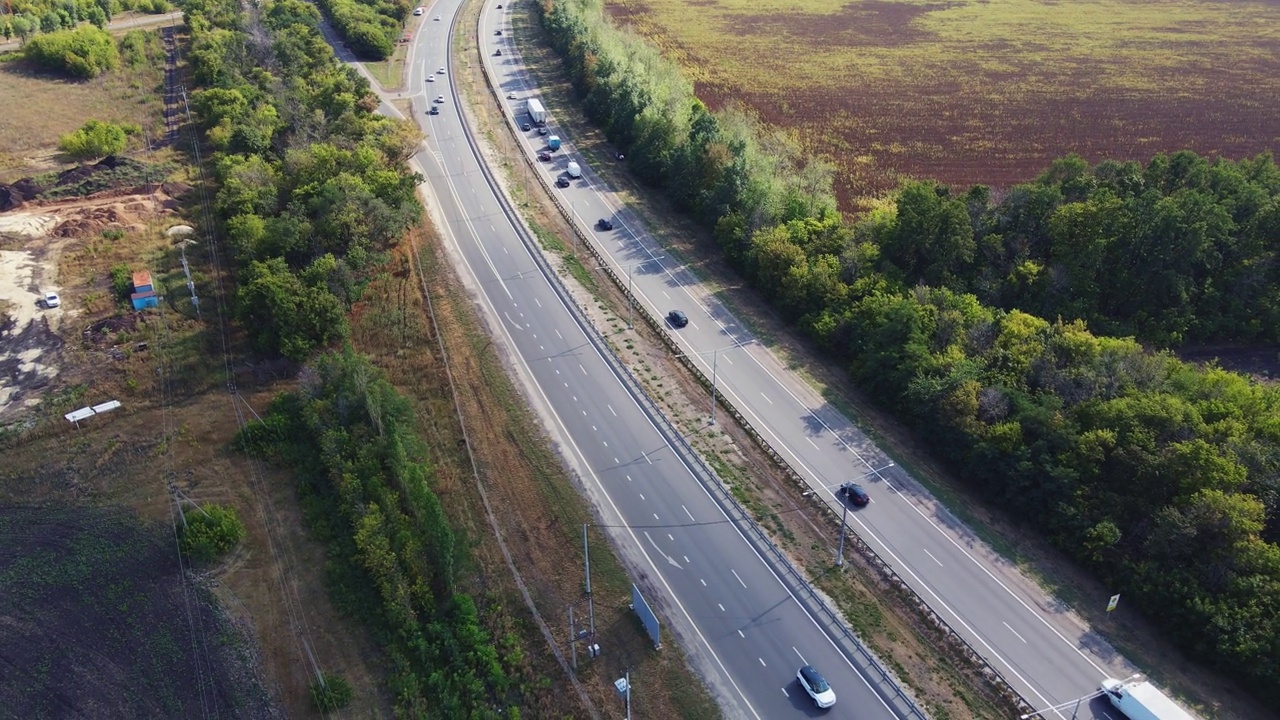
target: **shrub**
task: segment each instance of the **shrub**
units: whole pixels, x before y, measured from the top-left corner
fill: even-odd
[[[79,129],[61,137],[59,141],[59,146],[61,150],[77,160],[93,160],[122,152],[127,144],[127,132],[124,126],[96,120],[90,120]]]
[[[219,505],[209,505],[202,508],[195,508],[184,511],[185,525],[181,535],[181,550],[197,562],[210,562],[230,551],[242,540],[246,533],[245,527],[233,508]]]
[[[114,38],[106,31],[90,25],[85,25],[72,30],[52,32],[34,37],[28,41],[24,48],[25,57],[48,69],[86,79],[95,77],[107,71],[116,69],[119,65],[119,54]]]
[[[322,673],[322,677],[311,684],[310,690],[312,701],[321,712],[330,712],[346,707],[351,701],[353,693],[350,683],[338,675],[327,673]]]
[[[132,293],[132,274],[128,265],[120,264],[113,267],[111,271],[112,283],[113,292],[118,300],[125,300],[129,299]]]

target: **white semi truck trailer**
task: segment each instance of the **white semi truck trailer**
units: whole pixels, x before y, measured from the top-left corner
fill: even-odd
[[[1100,688],[1113,706],[1131,720],[1196,720],[1192,715],[1183,709],[1148,681],[1124,681],[1108,678],[1102,681]]]

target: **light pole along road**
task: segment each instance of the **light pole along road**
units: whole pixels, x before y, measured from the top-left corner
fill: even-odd
[[[665,421],[576,308],[497,187],[459,110],[450,57],[453,23],[462,0],[440,0],[428,7],[407,58],[407,88],[414,118],[426,131],[426,148],[411,161],[422,172],[449,249],[470,284],[498,342],[600,512],[599,522],[642,576],[635,578],[702,674],[728,717],[767,719],[804,716],[815,709],[794,680],[798,666],[811,663],[827,676],[840,699],[828,717],[893,718],[920,717],[898,686],[833,619],[817,606],[805,583],[786,566],[669,423]],[[603,647],[599,662],[608,662],[610,648]],[[384,102],[382,112],[400,114]]]
[[[1137,670],[1080,620],[969,531],[900,467],[878,472],[892,464],[888,456],[766,348],[673,257],[635,278],[633,289],[641,309],[660,319],[671,309],[680,309],[690,318],[687,328],[671,330],[678,343],[708,377],[716,372],[718,391],[837,513],[835,489],[848,478],[868,474],[865,483],[874,500],[870,508],[853,516],[851,527],[961,636],[1034,707],[1052,707],[1093,691],[1105,676],[1123,677]],[[617,269],[667,250],[653,241],[573,146],[572,140],[559,133],[564,144],[551,163],[542,164],[551,180],[572,160],[582,167],[582,177],[567,188],[552,188],[596,250]],[[520,116],[529,97],[539,97],[523,66],[507,8],[498,10],[492,1],[483,8],[480,31],[481,53],[492,81],[504,98],[508,114]],[[545,138],[531,131],[522,133],[522,150],[530,156],[545,149]],[[1081,709],[1080,717],[1110,718],[1100,703]],[[727,344],[743,345],[743,351],[721,356],[712,350]],[[602,231],[594,224],[599,217],[612,220],[613,230]]]

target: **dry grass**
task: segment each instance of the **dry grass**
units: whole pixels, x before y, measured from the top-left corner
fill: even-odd
[[[1147,160],[1154,152],[1184,149],[1241,158],[1276,147],[1280,127],[1280,6],[1265,0],[1225,3],[1196,0],[1091,0],[1064,2],[1033,0],[964,0],[942,3],[931,0],[805,0],[800,3],[717,0],[711,3],[676,0],[609,0],[608,12],[660,45],[696,81],[699,95],[716,107],[730,100],[743,101],[771,123],[799,129],[808,150],[832,158],[839,168],[838,189],[847,209],[862,208],[904,176],[932,178],[963,188],[976,182],[1002,187],[1034,177],[1053,159],[1074,150],[1095,162],[1104,158]]]
[[[153,138],[158,137],[157,130],[161,128],[163,68],[151,67],[119,70],[89,81],[73,81],[45,73],[18,59],[9,59],[0,63],[0,151],[0,182],[9,181],[56,167],[54,155],[59,137],[77,129],[90,119],[137,124],[149,130]],[[141,147],[142,138],[133,141]]]

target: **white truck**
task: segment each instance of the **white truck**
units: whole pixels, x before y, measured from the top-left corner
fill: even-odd
[[[538,99],[531,98],[527,102],[527,112],[533,122],[538,125],[542,125],[546,122],[547,114],[546,110]]]
[[[1111,678],[1107,678],[1102,681],[1100,688],[1114,707],[1119,710],[1130,720],[1195,720],[1194,716],[1183,709],[1148,681],[1123,681]]]
[[[566,171],[568,177],[576,179],[582,176],[580,165],[576,162],[569,162]]]

